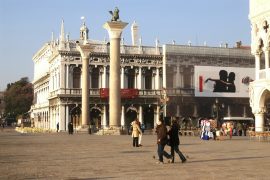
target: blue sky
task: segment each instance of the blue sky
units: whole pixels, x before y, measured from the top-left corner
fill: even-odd
[[[75,39],[79,38],[79,29],[82,23],[80,17],[85,16],[87,25],[89,29],[89,38],[101,40],[108,36],[106,30],[102,28],[103,24],[110,19],[109,10],[113,10],[117,6],[120,10],[120,20],[130,23],[124,31],[123,35],[126,44],[131,44],[130,27],[131,23],[135,20],[139,25],[139,30],[142,37],[142,41],[144,45],[154,45],[155,39],[158,38],[161,44],[171,43],[173,39],[178,44],[186,44],[190,40],[193,45],[202,45],[206,41],[208,46],[218,46],[222,42],[227,42],[230,47],[234,46],[235,42],[240,40],[246,45],[250,45],[250,23],[248,18],[249,8],[248,0],[147,0],[0,0],[0,60],[1,64],[0,69],[0,90],[5,90],[7,83],[18,81],[22,77],[29,77],[31,82],[33,78],[33,67],[32,56],[43,44],[51,39],[51,32],[53,31],[55,36],[59,36],[61,19],[63,18],[65,22],[65,31],[70,33],[70,39]]]

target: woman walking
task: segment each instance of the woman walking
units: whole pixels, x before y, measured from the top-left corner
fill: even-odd
[[[172,124],[170,131],[168,133],[170,138],[169,141],[171,147],[171,151],[172,161],[171,163],[174,163],[174,152],[176,152],[179,156],[183,164],[184,163],[186,162],[186,158],[185,157],[179,149],[179,143],[180,145],[179,137],[178,132],[179,134],[179,125],[175,119],[174,121],[173,119]]]

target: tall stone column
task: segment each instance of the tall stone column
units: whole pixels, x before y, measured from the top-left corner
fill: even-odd
[[[110,79],[109,92],[109,118],[110,122],[109,124],[111,127],[118,128],[120,127],[121,111],[121,107],[120,86],[120,42],[122,31],[128,23],[126,23],[119,21],[113,21],[111,22],[107,22],[102,26],[108,31],[110,38],[110,74],[109,81]]]
[[[78,45],[77,48],[80,52],[82,59],[82,98],[82,113],[81,111],[82,117],[82,128],[86,128],[89,123],[89,64],[90,50],[90,46],[86,44],[82,45]]]
[[[138,82],[137,89],[142,89],[142,71],[141,67],[137,67],[139,68],[138,75]]]
[[[159,69],[158,67],[156,70],[156,88],[157,90],[160,89],[160,76],[159,73],[160,75]]]
[[[142,118],[143,114],[143,109],[141,105],[139,107],[139,121],[142,125],[143,121],[143,116]]]
[[[268,69],[269,67],[269,59],[270,47],[265,47],[264,54],[265,52],[265,69]]]
[[[103,73],[102,84],[102,88],[106,88],[106,82],[107,82],[106,78],[107,74],[106,70],[106,66],[104,66],[103,69]]]
[[[105,128],[107,127],[107,109],[106,105],[104,105],[103,110],[103,124],[102,122],[103,128]]]
[[[177,69],[176,74],[176,88],[180,87],[180,83],[181,79],[180,78],[180,65],[177,64],[177,65],[176,69],[177,67],[176,71]]]
[[[121,67],[121,89],[124,89],[124,67]]]
[[[122,104],[121,115],[121,126],[125,127],[125,108]]]
[[[156,115],[154,122],[155,121],[154,127],[159,120],[160,116],[160,107],[161,106],[157,105],[156,110],[155,116]]]

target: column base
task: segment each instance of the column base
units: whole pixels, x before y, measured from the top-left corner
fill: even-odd
[[[96,134],[97,135],[121,135],[126,134],[126,131],[124,130],[120,127],[114,127],[113,126],[99,130]]]

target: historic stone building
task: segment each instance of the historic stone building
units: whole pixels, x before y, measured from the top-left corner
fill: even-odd
[[[152,129],[160,116],[166,116],[189,117],[195,120],[201,117],[224,116],[251,117],[248,95],[239,87],[242,80],[239,74],[244,74],[254,68],[254,58],[251,54],[249,48],[243,47],[239,42],[237,47],[231,48],[227,46],[215,47],[167,44],[160,47],[157,40],[155,46],[143,46],[138,35],[138,26],[135,22],[131,27],[132,31],[132,45],[127,45],[121,42],[120,68],[121,86],[121,125],[124,129],[129,126],[131,121],[136,117],[145,124],[147,129]],[[56,129],[56,125],[59,121],[60,130],[67,130],[67,124],[71,121],[76,129],[80,129],[82,123],[81,119],[82,69],[82,57],[76,47],[78,43],[87,40],[91,48],[89,67],[90,118],[89,123],[94,125],[98,128],[104,128],[109,126],[109,116],[108,95],[109,81],[110,43],[105,41],[97,41],[88,39],[88,29],[84,22],[80,30],[80,39],[71,41],[64,31],[64,22],[62,22],[59,41],[54,39],[44,45],[33,57],[34,65],[34,102],[31,108],[31,116],[36,127],[52,129]],[[222,92],[205,92],[210,88],[218,85],[206,83],[206,75],[212,73],[212,79],[217,77],[219,68],[234,71],[237,75],[235,79],[236,91],[232,93]],[[226,88],[233,84],[226,81]],[[208,68],[205,74],[202,68]]]
[[[249,18],[251,22],[252,27],[251,34],[251,51],[255,58],[255,80],[251,83],[250,88],[250,105],[254,114],[255,118],[255,127],[256,131],[264,131],[265,124],[269,126],[269,116],[270,94],[270,73],[269,64],[270,42],[270,31],[269,27],[270,17],[270,0],[250,0],[250,11]]]

